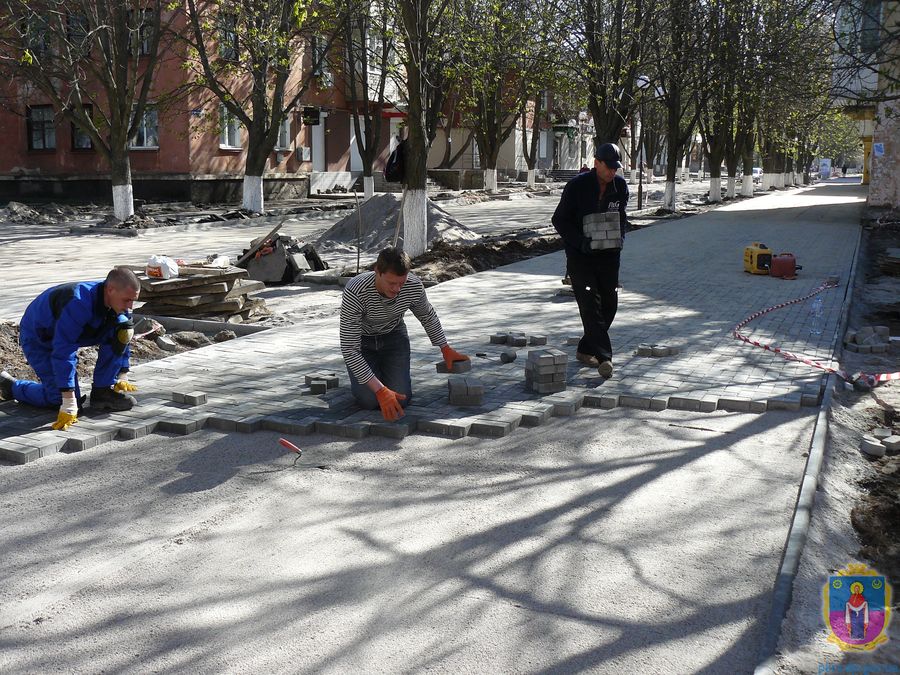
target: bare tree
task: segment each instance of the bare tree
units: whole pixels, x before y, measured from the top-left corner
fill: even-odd
[[[345,22],[353,9],[352,0],[317,0],[307,3],[296,0],[236,0],[226,3],[215,0],[187,0],[183,10],[189,28],[182,36],[189,46],[188,68],[198,88],[208,90],[211,100],[220,103],[219,124],[222,129],[238,125],[247,131],[247,149],[242,202],[243,208],[253,212],[263,212],[263,174],[288,114],[297,107],[306,93],[323,78],[327,56],[335,40],[342,34]]]
[[[167,27],[173,17],[158,0],[0,0],[0,12],[8,21],[8,28],[0,32],[0,71],[16,84],[22,96],[21,107],[36,104],[39,97],[48,102],[57,117],[72,123],[109,165],[115,217],[123,220],[134,213],[132,180],[129,150],[131,146],[158,147],[158,115],[165,93],[154,90],[154,83],[167,42]]]

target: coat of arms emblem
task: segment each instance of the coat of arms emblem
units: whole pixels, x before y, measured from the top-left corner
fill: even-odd
[[[850,564],[829,577],[823,589],[823,606],[825,622],[830,632],[827,640],[836,644],[841,650],[872,650],[887,640],[886,630],[890,619],[891,587],[884,576],[862,564]]]

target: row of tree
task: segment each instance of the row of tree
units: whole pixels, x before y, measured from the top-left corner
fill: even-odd
[[[85,132],[110,166],[116,215],[123,218],[133,213],[128,142],[140,131],[152,100],[155,110],[196,91],[221,107],[246,130],[247,142],[243,206],[262,212],[262,177],[283,123],[328,70],[344,80],[350,100],[367,191],[371,195],[373,170],[381,142],[381,108],[388,103],[406,108],[407,150],[404,214],[406,247],[414,254],[425,249],[425,160],[440,128],[446,143],[442,164],[452,164],[472,141],[477,145],[488,189],[496,186],[497,161],[501,146],[519,126],[531,181],[538,158],[538,133],[528,133],[587,109],[592,118],[596,143],[620,139],[624,128],[640,129],[637,152],[644,157],[666,156],[666,205],[673,209],[679,163],[699,131],[712,174],[711,199],[719,199],[720,165],[727,168],[729,195],[733,195],[739,163],[748,176],[758,150],[766,176],[775,177],[807,168],[831,122],[835,73],[832,56],[837,27],[849,34],[829,0],[184,0],[0,0],[0,15],[10,19],[0,34],[0,72],[18,84],[18,109],[38,91],[51,102],[57,114]],[[183,81],[163,92],[154,81],[167,60],[182,70]],[[463,149],[450,148],[451,127],[470,130]],[[880,43],[867,62],[876,70],[886,45]],[[387,100],[393,90],[401,100]]]

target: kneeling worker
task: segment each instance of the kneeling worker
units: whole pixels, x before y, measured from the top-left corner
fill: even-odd
[[[340,316],[340,345],[351,382],[352,393],[361,407],[373,410],[379,407],[385,419],[392,421],[404,416],[403,409],[411,402],[410,343],[403,317],[409,308],[422,324],[433,345],[439,346],[448,369],[456,361],[468,360],[467,356],[453,350],[448,344],[436,312],[428,301],[422,281],[410,271],[411,261],[406,252],[393,248],[386,248],[379,253],[374,271],[358,275],[347,284],[343,292]]]
[[[130,311],[140,292],[140,284],[135,274],[126,268],[117,267],[110,271],[105,280],[62,284],[44,291],[27,307],[20,324],[20,343],[26,359],[41,381],[14,380],[7,372],[0,373],[0,395],[5,399],[13,399],[39,407],[59,407],[58,419],[51,427],[58,430],[66,430],[77,421],[80,393],[76,370],[78,348],[86,346],[99,345],[90,398],[91,408],[119,411],[129,410],[137,401],[127,393],[138,389],[127,381],[130,351],[129,344],[134,332]]]

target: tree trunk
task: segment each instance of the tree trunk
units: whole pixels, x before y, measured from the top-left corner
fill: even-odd
[[[535,178],[536,170],[530,167],[527,172],[527,186],[530,188],[534,188],[536,183]]]
[[[113,148],[110,161],[114,216],[120,220],[125,220],[134,214],[133,190],[132,185],[129,154],[125,144],[120,144],[122,148]]]
[[[369,199],[374,196],[374,176],[364,176],[363,182],[364,192],[364,201]]]
[[[484,185],[486,190],[492,194],[497,192],[497,172],[496,168],[486,168],[484,171]]]
[[[260,148],[265,147],[261,139],[256,139],[251,129],[248,141],[249,145],[245,168],[245,175],[243,180],[242,197],[242,208],[252,213],[264,213],[263,177],[269,153],[264,153]]]
[[[743,174],[741,195],[747,197],[752,197],[754,189],[752,165],[753,161],[752,153],[750,154],[744,154],[742,158]]]

